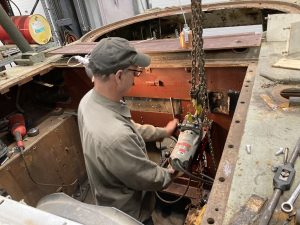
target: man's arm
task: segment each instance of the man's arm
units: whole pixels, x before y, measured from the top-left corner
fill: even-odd
[[[171,175],[172,171],[161,167],[156,164],[148,159],[147,158],[143,150],[141,149],[137,135],[133,133],[130,133],[125,135],[119,136],[111,145],[102,155],[98,157],[105,165],[106,169],[114,176],[118,179],[126,186],[135,190],[142,190],[155,191],[160,190],[166,187],[171,181]]]
[[[150,125],[143,125],[136,123],[133,121],[132,121],[136,129],[141,135],[145,142],[156,141],[163,138],[171,136],[175,129],[176,129],[178,121],[176,118],[168,123],[166,127],[162,128],[161,127],[157,127]]]

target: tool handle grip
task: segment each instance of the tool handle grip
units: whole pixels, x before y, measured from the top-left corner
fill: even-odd
[[[17,132],[14,132],[14,136],[17,143],[17,146],[21,148],[24,148],[24,143],[23,142],[22,135],[19,131],[15,131]]]

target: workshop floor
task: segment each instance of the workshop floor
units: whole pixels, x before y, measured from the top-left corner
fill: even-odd
[[[191,200],[184,198],[178,202],[174,204],[169,204],[163,203],[158,199],[157,198],[155,211],[153,212],[152,216],[154,223],[154,225],[164,225],[168,224],[177,225],[182,225],[184,224],[188,209],[187,205],[188,206]]]

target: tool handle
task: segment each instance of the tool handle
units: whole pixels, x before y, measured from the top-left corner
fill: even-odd
[[[24,149],[24,145],[21,132],[17,131],[15,131],[14,134],[15,139],[17,143],[17,146],[20,148]]]
[[[296,160],[300,153],[300,138],[298,138],[298,139],[295,146],[293,151],[290,157],[289,162],[290,163],[291,163],[293,167]]]

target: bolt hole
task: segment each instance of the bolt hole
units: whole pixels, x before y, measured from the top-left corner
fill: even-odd
[[[225,178],[224,177],[220,177],[219,180],[220,182],[224,182],[225,180]]]
[[[215,208],[215,211],[219,211],[219,209],[217,208]]]
[[[215,222],[213,218],[208,218],[207,220],[208,224],[214,224]]]
[[[239,102],[242,104],[245,104],[245,102],[243,101]]]
[[[236,120],[235,123],[240,123],[240,120]]]
[[[252,81],[248,80],[245,82],[249,83]]]
[[[229,146],[228,144],[228,148],[234,148],[234,145],[230,144]]]
[[[249,85],[245,85],[245,87],[249,87]]]

